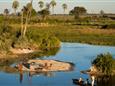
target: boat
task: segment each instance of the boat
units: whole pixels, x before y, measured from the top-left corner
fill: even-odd
[[[79,79],[72,79],[74,84],[79,85],[83,86],[82,85],[84,84],[84,81],[79,81]]]
[[[91,83],[89,83],[88,79],[85,81],[81,80],[83,81],[79,81],[79,79],[72,79],[72,80],[75,85],[84,86],[91,86]],[[87,83],[86,84],[86,82],[87,82]],[[95,85],[94,84],[94,86],[95,86]]]

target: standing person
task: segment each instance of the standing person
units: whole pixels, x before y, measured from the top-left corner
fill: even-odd
[[[94,86],[95,80],[95,76],[91,76],[91,86]]]
[[[23,67],[22,63],[19,63],[18,65],[18,69],[21,73],[23,69]]]
[[[20,83],[22,83],[23,77],[23,73],[22,69],[23,71],[23,66],[21,62],[19,65],[18,63],[18,69],[20,73]]]

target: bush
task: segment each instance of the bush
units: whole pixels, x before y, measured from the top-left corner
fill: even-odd
[[[106,75],[111,75],[113,71],[113,69],[114,63],[113,65],[114,60],[111,54],[107,53],[108,54],[103,54],[97,55],[96,59],[93,60],[92,64],[96,66],[98,69],[100,71]]]
[[[37,29],[29,29],[27,33],[28,40],[30,41],[30,40],[35,44],[37,45],[39,49],[47,50],[52,48],[59,47],[60,46],[60,42],[59,39],[52,34],[47,32],[46,34],[46,32],[42,32],[42,33],[38,31],[40,30]]]
[[[0,52],[1,54],[5,52],[6,54],[10,49],[10,48],[25,49],[23,48],[27,49],[31,49],[40,50],[38,49],[43,50],[48,50],[52,48],[60,47],[60,41],[53,35],[49,33],[44,32],[42,33],[38,31],[40,30],[35,29],[31,28],[33,29],[28,29],[27,31],[27,35],[24,37],[21,36],[21,34],[20,29],[16,29],[12,28],[7,25],[1,25],[0,28]]]
[[[2,25],[1,27],[0,25],[0,50],[3,51],[8,51],[9,50],[11,46],[15,36],[14,31],[12,28],[6,25]]]
[[[114,29],[115,28],[115,24],[111,24],[109,25],[104,25],[100,28],[105,29]]]

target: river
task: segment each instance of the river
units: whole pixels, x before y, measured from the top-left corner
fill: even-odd
[[[80,73],[81,70],[85,70],[89,69],[91,65],[91,61],[99,54],[104,53],[111,53],[114,58],[115,58],[115,47],[107,46],[100,46],[84,44],[76,43],[62,43],[61,46],[60,50],[55,54],[57,55],[51,56],[42,56],[44,57],[40,59],[50,59],[63,61],[68,62],[73,62],[71,63],[75,64],[74,70],[69,72],[55,72],[45,73],[41,73],[33,74],[30,76],[28,72],[23,73],[23,75],[21,75],[18,73],[9,73],[4,71],[0,71],[0,86],[77,86],[72,83],[72,79],[75,78],[79,79],[81,76],[85,81],[88,77],[89,79],[89,75],[83,74]],[[111,84],[106,86],[114,86],[115,84],[115,83]],[[39,59],[38,57],[37,59]],[[103,86],[105,86],[104,84]]]

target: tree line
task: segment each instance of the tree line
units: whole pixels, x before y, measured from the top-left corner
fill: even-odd
[[[45,8],[47,8],[50,9],[51,8],[52,9],[52,14],[54,14],[55,7],[57,5],[57,2],[55,0],[52,0],[51,2],[48,3],[45,3],[41,0],[38,1],[38,6],[39,6],[40,10],[46,9]],[[14,9],[14,13],[16,15],[16,12],[18,9],[19,8],[20,4],[18,0],[15,0],[13,1],[12,6],[13,9]],[[65,3],[62,4],[62,8],[63,8],[64,14],[68,7],[68,5]],[[7,11],[10,11],[6,8],[6,9],[4,9],[4,12],[7,9]],[[33,2],[33,0],[30,0],[30,2]],[[9,13],[9,12],[8,13]]]

